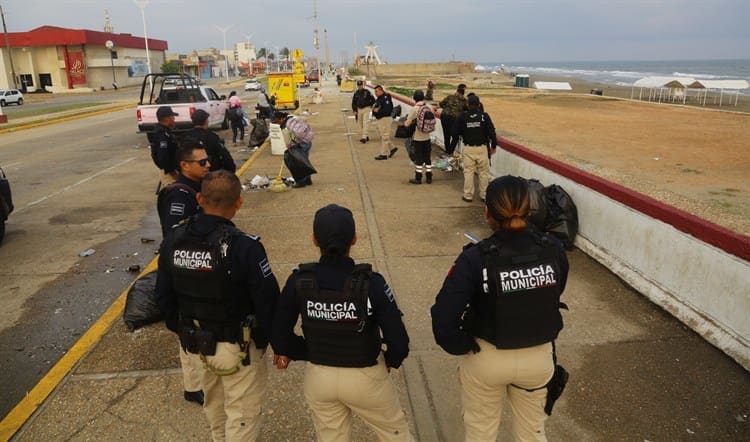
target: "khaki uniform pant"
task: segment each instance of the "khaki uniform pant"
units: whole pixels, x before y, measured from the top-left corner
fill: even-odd
[[[207,356],[207,363],[218,369],[227,369],[237,366],[241,367],[237,373],[226,376],[218,376],[208,369],[204,369],[202,382],[205,396],[204,409],[210,425],[213,441],[256,441],[260,428],[261,406],[267,384],[267,362],[264,357],[265,350],[255,348],[254,342],[250,342],[250,354],[251,364],[247,366],[241,365],[240,345],[223,342],[218,342],[215,356]]]
[[[474,193],[474,174],[477,173],[479,178],[479,187],[478,192],[481,199],[485,198],[486,189],[488,185],[489,177],[489,161],[486,146],[471,146],[463,145],[463,152],[464,180],[464,198],[473,199]]]
[[[368,134],[370,113],[372,108],[370,107],[358,108],[357,119],[357,126],[360,132],[360,138],[365,138],[369,136]]]
[[[512,431],[513,439],[519,441],[546,441],[544,423],[547,417],[544,411],[547,390],[544,388],[531,392],[513,386],[532,389],[545,385],[552,377],[554,370],[551,343],[522,349],[502,350],[483,340],[476,339],[482,351],[464,357],[459,364],[459,375],[462,391],[463,416],[466,441],[496,441],[503,407],[503,398],[507,392],[512,414]]]
[[[179,355],[182,369],[184,390],[191,392],[200,391],[202,388],[201,382],[203,374],[203,364],[198,355],[185,352],[180,344]]]
[[[389,117],[384,117],[375,121],[380,133],[381,144],[381,148],[380,155],[390,156],[390,151],[393,146],[391,142],[391,138],[392,124],[393,120]]]
[[[304,392],[306,401],[312,412],[313,420],[318,440],[328,442],[342,442],[351,440],[351,413],[355,412],[370,427],[374,430],[379,441],[413,441],[404,413],[400,405],[396,389],[390,377],[381,354],[376,366],[361,368],[347,368],[318,365],[308,362],[305,369]]]

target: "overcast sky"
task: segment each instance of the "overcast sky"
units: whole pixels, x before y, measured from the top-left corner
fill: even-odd
[[[481,62],[709,59],[750,58],[750,0],[318,0],[318,16],[322,60],[326,60],[323,30],[327,28],[331,62],[339,62],[344,54],[353,56],[356,35],[360,55],[364,53],[364,44],[373,41],[382,59],[392,62],[414,62],[455,60]],[[210,47],[223,48],[222,34],[216,27],[233,26],[227,33],[227,45],[248,39],[258,47],[266,46],[277,52],[276,47],[299,47],[308,55],[313,55],[313,0],[151,0],[145,10],[149,37],[168,41],[170,53]],[[45,25],[82,29],[103,30],[104,10],[108,9],[115,32],[143,36],[143,25],[139,9],[132,0],[1,0],[9,32],[25,31]]]

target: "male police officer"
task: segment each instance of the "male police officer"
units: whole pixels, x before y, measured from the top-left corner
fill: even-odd
[[[158,301],[166,315],[167,326],[180,335],[182,345],[191,353],[199,355],[205,366],[202,382],[205,395],[204,409],[210,424],[213,441],[256,440],[259,432],[261,403],[266,387],[267,371],[264,355],[270,333],[272,316],[279,293],[279,287],[259,238],[242,233],[231,221],[242,205],[240,181],[236,175],[228,171],[220,170],[205,175],[197,199],[203,211],[177,226],[162,243],[157,282]]]
[[[463,141],[463,148],[462,157],[464,168],[464,186],[462,200],[466,202],[472,202],[474,193],[474,173],[478,174],[479,187],[478,191],[481,201],[485,202],[485,194],[489,179],[489,157],[495,153],[497,141],[495,129],[489,114],[479,110],[480,102],[478,95],[472,95],[468,100],[469,110],[459,115],[454,125],[450,151],[454,151],[460,136]]]
[[[355,115],[361,135],[360,142],[365,143],[369,140],[368,131],[369,119],[369,115],[372,105],[376,102],[370,91],[364,88],[364,82],[361,80],[357,80],[357,88],[352,97],[352,109]]]
[[[379,155],[374,158],[377,160],[384,160],[393,156],[399,148],[392,146],[391,140],[392,122],[391,114],[393,110],[393,105],[391,95],[385,92],[381,85],[377,85],[375,88],[376,102],[372,110],[373,115],[376,119],[376,124],[380,133],[381,141],[381,151]]]
[[[156,115],[158,123],[153,132],[149,134],[149,138],[152,159],[157,167],[162,171],[160,178],[160,188],[165,186],[175,181],[178,175],[177,164],[175,157],[177,146],[177,142],[171,131],[175,124],[174,116],[180,115],[175,113],[170,106],[162,106],[157,109]]]
[[[304,394],[312,413],[318,441],[351,441],[351,412],[355,411],[375,432],[379,441],[407,441],[411,439],[405,416],[400,406],[396,389],[388,374],[389,368],[398,368],[408,354],[408,336],[392,291],[379,273],[372,272],[371,264],[356,264],[349,256],[349,249],[357,240],[353,215],[348,209],[332,204],[317,210],[313,225],[313,242],[322,252],[318,263],[302,264],[289,278],[283,290],[274,320],[272,342],[275,353],[274,362],[278,369],[286,369],[290,360],[309,360],[305,371]],[[294,335],[294,327],[301,314],[304,337]],[[382,354],[381,343],[387,344],[387,350]]]
[[[196,139],[186,138],[179,147],[176,154],[180,172],[176,181],[168,185],[160,191],[157,200],[157,209],[164,239],[166,238],[171,229],[181,221],[197,213],[200,209],[195,195],[200,191],[201,181],[209,170],[209,163],[205,151]],[[180,347],[180,359],[183,376],[184,394],[185,400],[203,405],[204,397],[201,385],[202,369],[202,363],[187,353]]]
[[[203,145],[196,139],[188,137],[183,140],[178,148],[176,156],[179,167],[179,173],[175,182],[168,185],[160,191],[157,201],[157,209],[164,239],[173,227],[181,221],[193,215],[199,211],[199,207],[196,196],[200,189],[202,179],[209,172],[211,164]]]
[[[230,153],[225,146],[224,141],[215,133],[208,129],[208,120],[209,114],[202,109],[198,109],[192,114],[191,119],[195,128],[187,135],[196,139],[201,142],[205,149],[211,164],[209,169],[212,171],[223,169],[232,172],[236,172],[236,165]]]

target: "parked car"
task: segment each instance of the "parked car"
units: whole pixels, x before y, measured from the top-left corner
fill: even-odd
[[[227,129],[229,125],[228,112],[229,106],[224,95],[220,96],[210,87],[197,85],[192,77],[186,74],[179,75],[158,73],[147,75],[143,81],[140,98],[136,112],[138,124],[138,131],[149,134],[155,129],[158,122],[156,116],[157,109],[161,106],[168,105],[178,114],[175,120],[175,132],[186,131],[193,128],[191,117],[196,110],[201,109],[209,114],[209,127]]]
[[[5,231],[5,222],[10,214],[13,210],[12,196],[10,186],[4,171],[0,167],[0,243],[2,243]]]
[[[319,74],[317,69],[314,69],[309,72],[306,77],[308,82],[320,82]]]
[[[261,86],[260,82],[256,79],[247,79],[245,83],[244,90],[247,91],[256,91],[260,90],[262,86]]]
[[[18,105],[22,105],[24,101],[23,94],[19,90],[15,89],[11,89],[7,90],[0,90],[0,106],[5,106],[9,104],[14,103]]]

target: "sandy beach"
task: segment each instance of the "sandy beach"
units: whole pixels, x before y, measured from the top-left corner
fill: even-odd
[[[556,159],[637,191],[742,234],[750,236],[750,113],[736,111],[750,109],[750,98],[741,98],[737,108],[724,106],[722,111],[701,107],[630,100],[631,88],[560,78],[533,76],[532,81],[569,81],[573,92],[556,92],[514,88],[511,77],[488,74],[475,74],[462,77],[438,78],[439,83],[467,83],[468,91],[477,93],[494,122],[499,135]],[[379,79],[387,86],[423,87],[425,80],[410,78]],[[440,101],[451,89],[437,89],[434,98]],[[589,91],[595,88],[602,89],[603,96],[590,95]]]

